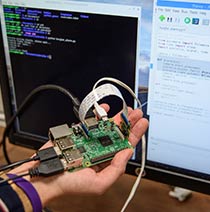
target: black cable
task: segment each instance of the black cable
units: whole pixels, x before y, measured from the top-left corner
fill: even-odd
[[[34,177],[41,176],[46,177],[61,173],[65,171],[65,170],[64,166],[59,158],[53,158],[53,159],[41,162],[38,167],[33,168],[29,169],[29,173],[30,177]]]
[[[41,162],[49,160],[56,158],[59,158],[60,154],[61,153],[57,153],[57,151],[55,151],[54,147],[50,147],[48,148],[42,149],[38,151],[34,157],[25,159],[20,161],[18,161],[8,165],[4,165],[0,167],[0,171],[4,171],[8,169],[15,168],[13,167],[18,166],[31,161],[35,161],[39,160]]]
[[[4,165],[0,167],[0,171],[4,171],[8,169],[10,169],[23,164],[28,162],[36,160],[36,159],[33,158],[35,157],[31,158],[30,158],[15,162],[8,165]]]
[[[11,178],[8,178],[0,181],[0,186],[5,183],[7,182],[15,180],[22,177],[30,175],[28,171],[27,173],[24,173]],[[6,185],[7,184],[5,184],[5,185]]]
[[[53,158],[46,161],[42,161],[39,165],[38,167],[33,168],[29,169],[27,173],[24,173],[11,178],[8,178],[0,181],[0,186],[5,183],[11,181],[9,180],[13,181],[19,178],[30,175],[31,178],[41,176],[46,177],[61,173],[65,171],[65,170],[64,166],[59,158]]]
[[[19,107],[16,112],[10,119],[7,123],[7,125],[3,133],[2,141],[0,143],[0,147],[2,144],[3,148],[3,153],[6,160],[8,164],[11,164],[11,162],[7,153],[6,146],[6,138],[8,135],[13,123],[17,117],[18,116],[23,112],[23,110],[31,101],[38,93],[47,90],[56,90],[61,92],[70,98],[74,106],[73,107],[77,109],[75,110],[74,111],[76,116],[78,117],[77,110],[79,108],[80,102],[75,96],[66,89],[62,87],[57,85],[48,84],[46,85],[42,85],[38,87],[31,91],[27,97],[24,100]]]

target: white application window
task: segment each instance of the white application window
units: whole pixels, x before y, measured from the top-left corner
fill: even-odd
[[[152,42],[151,65],[149,84],[149,99],[148,112],[150,116],[150,126],[148,148],[148,160],[152,160],[171,165],[183,167],[187,169],[194,170],[205,173],[210,173],[209,159],[210,157],[210,97],[209,95],[210,89],[210,4],[206,1],[170,1],[158,0],[154,2],[153,25]]]

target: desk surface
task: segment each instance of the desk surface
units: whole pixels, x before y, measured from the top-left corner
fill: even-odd
[[[131,212],[139,211],[144,212],[206,212],[210,212],[210,196],[195,192],[193,192],[191,197],[184,202],[180,202],[168,196],[170,190],[169,186],[164,184],[144,179],[143,179],[134,197],[126,211]],[[111,212],[120,211],[120,210],[124,203],[136,178],[132,176],[124,174],[103,196],[77,196],[63,197],[53,202],[49,207],[53,212],[71,212],[69,211],[78,212]],[[26,158],[33,154],[35,151],[28,149],[10,144],[8,144],[8,152],[11,160],[14,161]],[[2,151],[1,149],[0,156],[0,162],[4,161]],[[2,129],[0,129],[1,134]]]

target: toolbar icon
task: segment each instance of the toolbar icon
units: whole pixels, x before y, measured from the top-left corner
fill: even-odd
[[[190,24],[191,20],[189,17],[186,17],[184,20],[184,21],[186,24]]]
[[[202,21],[202,25],[209,26],[210,24],[210,19],[203,19]]]
[[[159,15],[159,19],[162,23],[166,18],[164,15],[161,15],[160,17]]]
[[[199,25],[199,18],[193,18],[192,20],[192,24],[197,25]]]
[[[171,23],[173,20],[173,18],[171,17],[167,17],[167,22]]]

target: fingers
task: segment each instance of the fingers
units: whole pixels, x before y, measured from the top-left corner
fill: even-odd
[[[121,119],[121,112],[120,112],[116,114],[113,118],[116,124],[119,125],[120,125]],[[130,107],[128,107],[128,116],[132,113],[133,109]]]
[[[128,107],[128,120],[130,121],[131,125],[131,127],[141,118],[143,117],[143,113],[140,109],[136,109],[134,110],[130,107]],[[114,116],[115,123],[118,125],[120,124],[121,120],[121,116],[120,114],[122,113],[118,113],[118,114]]]
[[[142,118],[135,122],[135,123],[132,128],[130,132],[129,139],[129,140],[133,147],[135,147],[139,141],[140,139],[146,131],[148,127],[148,120],[144,118]]]
[[[99,105],[104,108],[107,113],[110,109],[110,106],[107,104],[104,103]]]
[[[128,120],[130,121],[131,127],[132,128],[139,120],[139,119],[143,117],[143,113],[140,109],[136,109],[134,110],[130,110],[129,114],[128,115]]]

